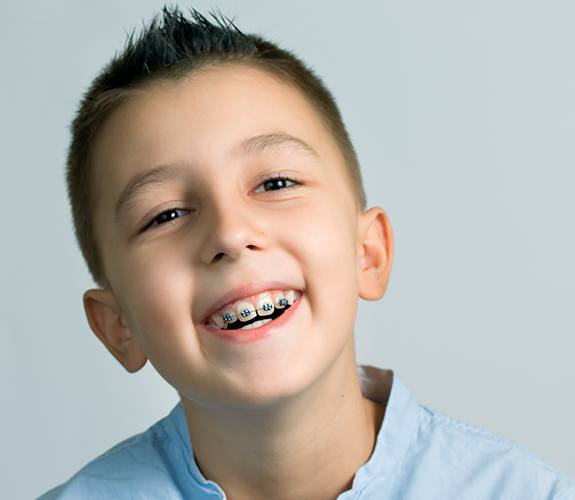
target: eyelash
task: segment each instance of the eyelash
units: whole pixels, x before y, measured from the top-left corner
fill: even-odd
[[[150,228],[159,226],[169,222],[175,218],[172,218],[162,223],[154,224],[158,218],[166,214],[169,214],[175,212],[185,212],[189,210],[177,207],[173,207],[165,210],[153,216],[145,225],[141,230],[142,233]],[[282,191],[294,188],[301,184],[299,180],[292,177],[291,178],[282,176],[274,176],[266,179],[259,184],[258,187],[267,183],[271,181],[288,181],[293,183],[293,185],[284,187],[279,189],[272,190],[271,192],[276,191]]]

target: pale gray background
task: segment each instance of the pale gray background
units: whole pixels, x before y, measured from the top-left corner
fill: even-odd
[[[395,231],[395,264],[387,296],[380,302],[360,302],[357,335],[359,362],[393,368],[423,404],[518,442],[571,476],[575,476],[575,383],[573,302],[575,297],[574,187],[575,141],[574,3],[568,0],[400,1],[390,2],[226,1],[193,3],[203,12],[217,5],[245,30],[262,33],[302,56],[325,80],[337,98],[362,162],[369,203],[386,208]],[[130,376],[93,336],[84,317],[80,295],[92,285],[73,237],[62,170],[69,139],[67,128],[82,92],[108,58],[123,46],[126,31],[148,19],[163,4],[159,1],[59,1],[45,2],[3,2],[0,36],[1,161],[0,368],[1,411],[0,460],[2,498],[30,498],[67,479],[88,461],[126,437],[142,431],[170,411],[178,396],[150,366]]]

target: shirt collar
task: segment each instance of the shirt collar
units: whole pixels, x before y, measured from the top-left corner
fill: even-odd
[[[358,372],[362,393],[367,398],[382,404],[386,406],[383,422],[378,432],[375,446],[372,454],[366,463],[358,469],[353,481],[351,493],[363,488],[374,476],[383,481],[392,475],[396,467],[401,464],[417,430],[419,414],[419,405],[411,392],[391,369],[383,369],[368,365],[358,365]],[[343,494],[340,498],[346,498]]]
[[[398,376],[390,369],[383,369],[368,365],[357,366],[362,393],[365,397],[386,406],[383,422],[378,432],[373,452],[367,462],[358,469],[353,481],[352,488],[337,498],[343,499],[361,489],[374,477],[383,480],[391,476],[396,467],[401,464],[417,430],[420,407],[410,390],[403,384]],[[193,457],[193,450],[188,431],[183,405],[180,401],[172,410],[166,420],[166,429],[169,434],[175,434],[184,448],[183,458],[186,462],[187,469],[196,483],[202,490],[223,493],[218,484],[206,479],[199,469],[195,460],[188,461],[185,457]]]

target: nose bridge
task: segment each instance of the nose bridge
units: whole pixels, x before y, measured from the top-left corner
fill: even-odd
[[[260,240],[262,232],[258,228],[258,223],[248,204],[233,189],[229,189],[224,193],[220,193],[211,197],[210,202],[204,208],[203,213],[204,219],[203,224],[205,228],[200,256],[202,262],[207,264],[226,255],[231,259],[236,260],[246,248],[259,248],[261,244]]]

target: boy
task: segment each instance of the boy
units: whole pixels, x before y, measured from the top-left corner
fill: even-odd
[[[85,96],[73,124],[67,179],[77,238],[93,278],[101,288],[86,291],[83,303],[91,329],[129,373],[141,369],[148,359],[182,399],[169,415],[144,432],[115,446],[42,498],[303,499],[575,499],[575,486],[568,478],[512,443],[421,406],[391,370],[356,366],[353,331],[358,299],[377,300],[385,294],[393,257],[393,234],[385,212],[378,207],[367,209],[358,162],[336,105],[320,80],[291,54],[256,36],[243,34],[230,22],[211,23],[194,10],[189,20],[176,8],[164,8],[161,20],[156,19],[103,70]]]

